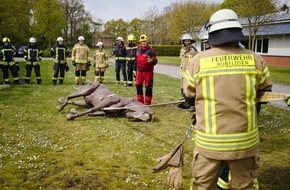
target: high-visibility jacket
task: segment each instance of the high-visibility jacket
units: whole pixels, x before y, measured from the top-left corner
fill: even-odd
[[[34,65],[38,65],[40,60],[42,59],[42,52],[38,46],[34,45],[30,45],[25,49],[24,50],[24,57],[27,62],[26,63],[26,64],[31,65],[31,64]]]
[[[100,51],[99,49],[95,51],[94,56],[94,62],[95,70],[97,70],[101,68],[107,68],[108,66],[108,56],[105,50]]]
[[[67,60],[67,56],[69,55],[69,50],[67,46],[63,44],[64,45],[55,44],[51,49],[51,56],[52,56],[55,63],[65,64]]]
[[[193,56],[194,56],[199,52],[191,46],[187,47],[183,46],[180,50],[180,56],[179,56],[181,60],[180,69],[180,75],[182,79],[183,77],[184,73],[186,69],[186,67]]]
[[[126,59],[127,61],[131,61],[135,62],[135,60],[137,49],[138,47],[133,43],[131,44],[129,44],[126,48],[127,55],[125,56],[127,56]]]
[[[229,160],[246,158],[255,155],[259,145],[259,139],[257,123],[257,113],[256,109],[257,99],[257,93],[264,91],[270,91],[272,86],[272,81],[270,78],[269,70],[261,56],[251,51],[233,46],[218,46],[198,54],[192,58],[186,72],[183,88],[186,96],[191,98],[195,97],[196,119],[196,129],[195,146],[198,152],[206,157],[219,160]]]
[[[156,65],[158,61],[155,53],[154,49],[153,49],[148,46],[141,46],[141,47],[137,49],[136,58],[136,67],[137,71],[153,71],[154,67],[154,65]],[[153,61],[149,62],[150,58]]]
[[[115,61],[118,62],[126,62],[126,54],[127,56],[126,47],[125,49],[124,45],[118,45],[114,48],[116,49],[112,52],[112,55],[115,55]]]
[[[88,46],[84,44],[82,45],[78,43],[79,44],[75,44],[72,50],[72,61],[76,61],[74,62],[82,64],[87,64],[89,61],[89,48]]]
[[[9,46],[3,46],[0,50],[0,63],[1,65],[5,65],[8,66],[8,64],[11,65],[15,64],[14,63],[14,61],[13,54],[15,50],[14,49],[12,46],[8,45]]]

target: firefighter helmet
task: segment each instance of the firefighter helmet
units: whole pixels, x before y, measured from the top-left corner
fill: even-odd
[[[124,41],[122,37],[118,37],[117,36],[116,41],[120,41],[123,42]]]
[[[148,37],[144,34],[143,33],[140,37],[140,40],[138,41],[143,42],[145,41],[146,43],[148,41]]]
[[[238,20],[238,16],[237,15],[233,10],[229,9],[223,9],[214,13],[211,17],[209,21],[209,33],[219,30],[231,28],[238,28],[242,29],[242,27]]]
[[[96,46],[100,47],[98,46],[104,46],[103,42],[99,42],[101,41],[97,42]]]
[[[29,43],[36,43],[36,39],[33,37],[32,36],[29,40]]]
[[[78,39],[78,41],[84,41],[86,39],[82,36],[79,36]]]
[[[10,39],[8,37],[4,37],[2,40],[3,43],[6,42],[10,43]]]
[[[58,37],[57,40],[57,42],[62,41],[63,41],[65,40],[61,37]]]
[[[128,42],[135,41],[136,41],[136,37],[132,34],[130,34],[127,39]]]
[[[194,43],[196,41],[194,40],[192,35],[188,33],[186,33],[182,35],[181,38],[183,44],[184,44],[184,40],[191,40],[191,43]]]
[[[213,45],[219,45],[236,42],[244,41],[244,36],[242,32],[242,27],[238,20],[238,16],[237,15],[233,10],[229,9],[221,9],[213,14],[210,19],[209,21],[209,25],[208,32],[209,33],[208,40],[208,44]]]

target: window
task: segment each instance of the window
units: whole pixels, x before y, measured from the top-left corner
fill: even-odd
[[[256,44],[256,52],[261,53],[268,53],[268,51],[269,39],[257,39]]]

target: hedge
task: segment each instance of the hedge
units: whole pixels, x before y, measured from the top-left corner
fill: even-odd
[[[181,47],[183,46],[179,45],[153,45],[152,47],[155,51],[157,56],[179,56]]]

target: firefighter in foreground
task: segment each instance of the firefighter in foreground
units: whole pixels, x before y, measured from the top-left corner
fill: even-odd
[[[86,81],[86,74],[89,69],[90,65],[89,52],[89,47],[84,43],[85,39],[83,36],[79,36],[78,39],[78,43],[74,45],[74,46],[72,50],[72,64],[75,68],[75,82],[78,86],[80,84],[84,85]]]
[[[127,67],[128,83],[127,85],[128,87],[133,86],[133,80],[134,76],[133,75],[134,71],[134,67],[136,64],[136,60],[135,60],[137,48],[139,48],[136,45],[136,38],[133,34],[129,35],[127,39],[128,43],[128,46],[126,47],[127,55]]]
[[[34,68],[37,81],[37,84],[41,84],[42,82],[40,68],[39,62],[42,60],[42,52],[36,43],[36,39],[32,37],[29,40],[28,46],[24,51],[24,58],[26,61],[26,77],[25,82],[28,84],[30,84],[31,73],[33,68]]]
[[[153,75],[154,65],[156,65],[158,61],[154,50],[148,46],[148,39],[146,35],[142,34],[140,37],[140,41],[141,45],[137,50],[136,57],[136,83],[137,97],[137,101],[138,101],[146,105],[150,105],[152,100],[153,90]],[[143,88],[143,83],[145,86],[145,97],[144,99]]]
[[[13,78],[14,84],[19,84],[19,77],[18,72],[19,68],[19,64],[14,62],[13,54],[15,50],[14,49],[10,44],[10,40],[8,37],[4,37],[2,40],[3,46],[0,50],[0,67],[2,70],[4,82],[4,84],[10,84],[9,79],[9,70],[11,71]]]
[[[98,42],[96,46],[98,47],[94,54],[94,65],[95,71],[94,69],[95,78],[95,82],[97,82],[102,83],[104,79],[105,70],[109,67],[108,60],[108,55],[106,51],[104,50],[104,46],[103,42]]]
[[[188,98],[195,99],[196,115],[196,128],[195,145],[192,164],[192,190],[200,189],[215,190],[218,179],[223,163],[227,165],[231,172],[231,189],[241,189],[254,190],[258,189],[258,182],[257,180],[259,168],[259,155],[258,151],[259,143],[259,138],[257,122],[257,114],[258,110],[257,97],[258,93],[267,91],[271,91],[272,83],[268,69],[262,57],[249,50],[238,48],[238,41],[244,41],[244,37],[242,31],[242,27],[235,12],[229,9],[223,9],[214,13],[211,17],[209,23],[209,37],[208,42],[213,48],[203,52],[193,57],[186,71],[184,85],[183,84],[185,94]],[[175,178],[176,174],[171,177]]]
[[[183,98],[186,99],[186,97],[183,90],[182,83],[183,85],[184,75],[185,71],[188,64],[192,57],[196,55],[199,52],[194,48],[193,44],[195,41],[190,33],[186,33],[182,35],[181,40],[183,45],[180,51],[180,56],[181,62],[180,69],[181,87],[181,93]],[[189,100],[188,100],[184,102],[186,103],[179,104],[178,107],[184,109],[189,109],[192,111],[194,111],[194,102],[189,102]]]
[[[124,41],[122,37],[117,37],[116,41],[117,45],[112,53],[112,55],[115,55],[115,66],[116,80],[116,84],[120,84],[120,71],[122,72],[123,78],[123,83],[126,87],[127,83],[127,79],[126,66],[126,49],[124,45]]]
[[[58,78],[59,79],[59,83],[60,85],[63,84],[64,79],[65,75],[65,71],[68,71],[69,69],[68,65],[67,64],[67,56],[69,55],[69,51],[68,47],[64,44],[64,41],[62,37],[58,37],[57,40],[56,44],[51,48],[51,55],[53,58],[54,64],[53,68],[54,72],[52,79],[52,85],[55,86],[57,82]]]

